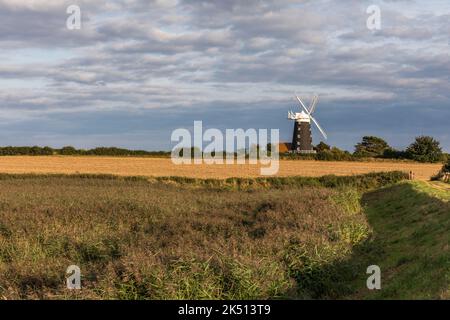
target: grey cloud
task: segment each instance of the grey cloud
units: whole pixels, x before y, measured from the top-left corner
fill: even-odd
[[[292,108],[291,96],[294,90],[309,94],[316,92],[322,95],[320,116],[330,133],[333,143],[348,147],[347,138],[353,141],[366,130],[373,132],[385,132],[395,143],[404,144],[407,136],[421,133],[422,125],[449,145],[448,129],[439,120],[448,116],[448,106],[450,102],[448,39],[448,5],[438,10],[431,5],[428,12],[421,12],[418,2],[402,1],[382,1],[384,27],[378,33],[366,29],[366,9],[370,1],[291,1],[287,0],[213,1],[182,0],[176,1],[82,1],[83,30],[74,32],[65,29],[65,2],[43,1],[41,6],[32,6],[29,1],[6,1],[0,2],[1,55],[13,57],[0,66],[0,79],[10,85],[0,89],[0,122],[10,121],[14,132],[25,126],[36,134],[29,137],[47,138],[55,142],[74,137],[74,143],[81,143],[83,135],[99,142],[114,141],[120,134],[141,141],[143,147],[152,148],[163,144],[144,140],[144,132],[155,134],[150,128],[158,128],[166,134],[174,126],[190,125],[193,120],[205,119],[212,125],[281,127],[285,139],[289,139],[290,127],[284,118],[286,110]],[[61,48],[69,53],[67,57],[59,56],[56,61],[39,59],[39,63],[16,62],[13,55],[16,50],[26,51],[37,48],[50,51]],[[16,81],[28,83],[29,88],[38,83],[32,90],[22,90]],[[51,129],[32,125],[43,120]],[[387,110],[391,117],[376,122]],[[405,120],[406,124],[395,126],[393,122]],[[412,10],[413,14],[403,12],[402,8]],[[424,115],[424,107],[433,112]],[[134,141],[129,144],[135,146],[140,142]]]

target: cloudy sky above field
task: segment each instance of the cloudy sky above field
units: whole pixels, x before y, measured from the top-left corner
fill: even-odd
[[[386,138],[394,147],[403,148],[418,135],[432,135],[439,139],[446,150],[450,152],[450,41],[450,2],[446,0],[363,1],[359,0],[330,1],[252,0],[204,0],[70,0],[0,0],[0,145],[73,145],[77,147],[114,146],[154,150],[171,148],[170,136],[173,129],[182,127],[191,128],[194,120],[202,120],[205,127],[226,128],[279,128],[283,140],[290,141],[293,124],[286,119],[288,110],[298,108],[292,96],[295,90],[307,99],[315,92],[321,97],[316,116],[329,135],[329,143],[350,150],[362,135],[376,135]],[[66,8],[72,4],[80,5],[82,16],[82,30],[68,30]],[[366,26],[368,6],[373,4],[381,8],[381,31],[371,31]],[[321,138],[315,130],[316,143]]]

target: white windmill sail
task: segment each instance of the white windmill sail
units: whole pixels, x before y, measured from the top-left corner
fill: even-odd
[[[296,97],[299,102],[308,115],[310,114],[308,110],[305,105],[304,105],[302,101],[298,96],[297,94]]]
[[[325,139],[326,141],[327,139],[327,135],[324,131],[319,124],[316,119],[311,116],[310,116],[312,121],[313,121]]]
[[[302,107],[306,113],[309,117],[314,123],[319,130],[323,137],[327,140],[327,135],[318,122],[312,115],[312,114],[315,110],[318,102],[319,97],[316,95],[314,96],[310,106],[310,109],[308,110],[300,98],[299,98],[297,94],[296,97]]]
[[[313,114],[317,105],[319,99],[318,95],[314,95],[314,96],[309,109],[310,110],[310,114]]]

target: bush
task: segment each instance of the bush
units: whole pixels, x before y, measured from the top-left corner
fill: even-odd
[[[246,190],[268,189],[269,188],[278,189],[302,187],[315,187],[338,188],[354,187],[357,191],[364,191],[379,188],[399,182],[408,179],[408,174],[400,171],[393,171],[391,172],[383,172],[349,176],[342,176],[328,175],[320,177],[303,177],[299,176],[285,177],[247,178],[229,178],[224,180],[216,179],[201,179],[182,177],[155,177],[154,181],[172,184],[197,186],[213,189]]]
[[[336,161],[349,161],[354,160],[352,156],[348,151],[344,151],[339,149],[335,147],[334,147],[330,149],[332,150],[325,150],[321,151],[316,154],[316,158],[317,160]]]
[[[321,142],[313,149],[316,150],[318,152],[328,151],[332,149],[331,148],[330,145],[327,144],[322,141],[323,142]]]
[[[407,159],[409,158],[407,153],[405,152],[407,151],[402,151],[391,148],[389,148],[385,150],[382,156],[382,158],[391,159]]]

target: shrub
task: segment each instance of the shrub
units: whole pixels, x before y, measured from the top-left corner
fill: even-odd
[[[329,150],[331,150],[331,149],[330,145],[327,144],[322,141],[323,142],[321,142],[314,148],[317,152],[321,152]]]
[[[319,187],[334,188],[353,187],[360,191],[378,188],[396,183],[408,179],[408,174],[400,171],[395,171],[391,172],[384,172],[350,176],[340,176],[330,175],[319,177],[303,177],[299,176],[285,177],[246,178],[229,178],[224,180],[216,179],[199,179],[183,177],[155,177],[154,180],[158,182],[164,182],[170,184],[175,183],[181,185],[201,186],[213,189],[246,190],[274,188],[272,189],[282,189],[288,187]]]
[[[344,151],[339,149],[335,147],[334,147],[330,149],[332,150],[324,150],[320,152],[317,153],[316,158],[317,160],[338,161],[349,161],[354,160],[352,156],[348,151]]]
[[[392,148],[389,148],[385,150],[382,156],[383,158],[390,159],[408,159],[408,155],[406,152],[406,151],[397,150]]]

